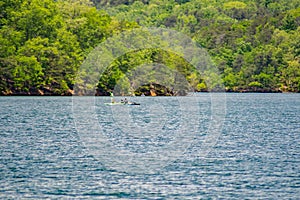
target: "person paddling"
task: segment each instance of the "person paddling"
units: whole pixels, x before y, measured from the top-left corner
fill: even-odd
[[[113,92],[110,92],[111,99],[111,103],[116,103],[113,97],[114,97],[114,96]]]

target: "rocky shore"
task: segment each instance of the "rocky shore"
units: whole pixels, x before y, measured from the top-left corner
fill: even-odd
[[[134,93],[135,96],[183,96],[187,95],[187,91],[183,91],[185,90],[175,92],[172,90],[164,86],[157,84],[150,84],[139,87]],[[6,91],[1,91],[0,96],[72,96],[74,93],[74,91],[70,89],[64,92],[58,91],[53,90],[55,89],[48,88],[44,88],[42,89],[32,89],[28,91],[16,91],[12,90]],[[225,92],[232,93],[285,93],[290,91],[283,91],[279,89],[267,89],[257,88],[255,89],[249,89],[225,90]],[[109,91],[96,91],[94,96],[108,96],[110,95]],[[198,92],[224,92],[224,90],[215,90],[211,91],[205,90],[201,90],[203,91],[195,91]],[[125,94],[118,94],[117,92],[116,96],[122,96]]]

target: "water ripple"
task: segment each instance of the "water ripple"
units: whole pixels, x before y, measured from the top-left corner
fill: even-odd
[[[201,142],[193,144],[187,151],[185,155],[156,173],[144,174],[126,173],[108,169],[98,160],[89,154],[88,150],[84,147],[76,130],[72,114],[72,99],[67,97],[0,97],[0,123],[0,198],[7,199],[32,198],[36,199],[47,198],[53,199],[68,198],[88,199],[92,198],[101,199],[250,199],[298,199],[300,195],[300,94],[227,94],[227,114],[222,134],[217,143],[206,158],[201,158],[194,154],[201,146]],[[122,132],[120,128],[115,128],[115,122],[110,118],[112,114],[97,104],[99,123],[105,127],[105,133],[114,142],[134,151],[147,151],[172,140],[172,132],[179,127],[180,111],[171,109],[177,106],[175,102],[169,104],[171,108],[164,110],[167,114],[162,116],[165,121],[162,126],[166,134],[161,136],[159,132],[153,133],[153,137],[137,138],[131,141],[132,135]],[[131,108],[131,116],[136,116],[134,123],[147,125],[154,118],[145,106]],[[190,120],[199,119],[199,138],[206,133],[209,117],[209,102],[203,101],[201,105],[203,109],[200,114],[201,118],[191,115]],[[152,99],[144,98],[143,103],[150,104]]]

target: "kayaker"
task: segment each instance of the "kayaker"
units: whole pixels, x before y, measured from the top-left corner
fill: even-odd
[[[114,96],[113,92],[110,92],[111,99],[111,103],[115,103],[115,101],[113,97],[114,97]]]

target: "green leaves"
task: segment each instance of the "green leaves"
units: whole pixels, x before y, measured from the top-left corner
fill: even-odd
[[[92,1],[100,8],[104,6],[110,16],[104,10],[97,10],[89,0],[45,0],[41,1],[37,0],[0,0],[0,94],[71,94],[77,71],[88,54],[99,44],[114,34],[118,34],[123,31],[141,26],[171,28],[188,35],[208,51],[214,63],[218,68],[223,78],[223,83],[228,91],[279,91],[300,92],[300,71],[299,67],[300,53],[300,15],[299,2],[295,0],[284,0],[272,1],[268,0],[226,1],[192,0],[145,0],[141,1],[123,0]],[[124,55],[111,64],[111,72],[107,72],[100,80],[99,87],[104,94],[114,86],[122,75],[134,66],[158,62],[163,63],[173,69],[180,69],[196,91],[205,91],[222,83],[214,82],[215,72],[208,72],[207,76],[195,73],[180,57],[167,52],[162,52],[157,49],[147,49]],[[131,85],[123,79],[123,86],[130,89]],[[117,44],[113,50],[123,50]]]
[[[42,83],[43,75],[42,68],[40,64],[34,56],[26,57],[28,56],[18,56],[14,58],[17,62],[17,64],[15,67],[12,72],[14,84],[14,90],[21,92],[25,92],[27,93],[31,90],[35,90],[40,88],[41,85],[42,87],[43,81]]]
[[[96,10],[88,0],[75,1],[71,0],[67,1],[37,0],[26,0],[22,1],[1,1],[0,3],[3,7],[0,14],[3,18],[0,22],[0,88],[2,94],[44,94],[70,94],[75,80],[76,72],[87,54],[110,34],[110,25],[111,19],[105,12]]]

